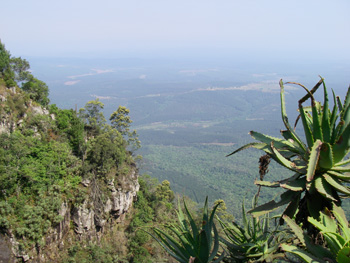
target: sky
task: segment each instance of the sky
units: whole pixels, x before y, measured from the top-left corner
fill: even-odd
[[[315,58],[321,56],[331,58],[349,60],[350,56],[350,0],[296,0],[292,1],[276,0],[133,0],[126,1],[114,0],[62,0],[58,1],[44,0],[12,0],[1,2],[0,29],[0,38],[12,55],[50,57],[60,56],[71,57],[127,57],[150,56],[218,56],[243,55],[266,57],[276,57]]]

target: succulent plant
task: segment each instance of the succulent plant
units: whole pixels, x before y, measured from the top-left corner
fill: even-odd
[[[187,207],[185,201],[184,203],[186,218],[179,203],[178,212],[178,224],[168,225],[168,233],[158,228],[153,228],[155,235],[151,234],[158,242],[173,258],[182,263],[219,263],[224,257],[224,252],[219,253],[219,237],[218,232],[214,223],[214,218],[215,212],[220,203],[217,204],[213,209],[209,216],[208,201],[207,197],[204,205],[201,226],[197,226],[192,216]]]
[[[284,218],[287,223],[295,234],[299,242],[298,246],[290,244],[281,244],[282,250],[296,255],[306,262],[333,262],[350,263],[350,228],[344,212],[340,207],[334,206],[332,211],[326,209],[320,213],[320,220],[316,220],[310,216],[308,219],[311,224],[320,230],[320,233],[324,239],[327,247],[323,247],[312,242],[309,236],[291,219],[287,216]]]
[[[282,118],[286,130],[281,131],[282,138],[278,138],[251,131],[250,135],[259,142],[250,143],[232,152],[229,156],[248,148],[252,147],[263,151],[279,164],[295,173],[290,177],[279,181],[269,182],[260,180],[255,182],[256,185],[270,187],[279,187],[285,190],[280,196],[280,200],[272,200],[249,211],[255,216],[259,216],[274,210],[286,204],[287,206],[283,213],[291,217],[296,216],[297,223],[304,223],[303,227],[307,228],[309,215],[318,220],[320,211],[327,207],[332,208],[333,203],[340,205],[342,197],[350,197],[350,190],[346,183],[350,182],[350,159],[345,159],[350,149],[350,86],[343,104],[333,91],[333,107],[330,111],[328,95],[324,80],[323,78],[310,90],[298,83],[287,82],[291,84],[295,84],[300,86],[308,93],[299,100],[299,116],[295,124],[301,119],[305,135],[305,143],[288,122],[285,105],[284,82],[280,81],[281,108]],[[322,84],[325,96],[323,105],[316,101],[313,95]],[[306,107],[302,104],[310,99],[312,106]]]
[[[288,233],[278,230],[278,225],[273,226],[271,222],[274,218],[267,215],[261,218],[256,218],[247,215],[244,203],[243,202],[242,207],[243,226],[241,226],[234,221],[228,224],[223,222],[220,219],[219,221],[226,236],[226,238],[221,238],[221,241],[225,244],[230,255],[224,262],[272,262],[278,258],[283,258],[284,254],[280,252],[280,244],[285,241],[287,234]],[[253,199],[253,207],[255,207],[257,202],[257,194]]]

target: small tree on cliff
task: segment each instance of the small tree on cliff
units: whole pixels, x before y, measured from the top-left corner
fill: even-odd
[[[92,101],[87,102],[84,108],[80,109],[79,113],[79,117],[83,119],[86,124],[86,126],[90,132],[88,133],[91,135],[95,135],[99,134],[100,130],[105,124],[106,120],[101,110],[103,110],[104,106],[104,104],[97,99]]]
[[[138,136],[135,130],[130,131],[130,126],[132,122],[131,118],[128,116],[130,112],[131,111],[124,106],[119,106],[117,110],[111,114],[110,119],[109,119],[111,122],[111,126],[123,135],[128,137],[128,144],[134,149],[132,150],[136,150],[141,147],[140,146],[140,142],[138,138]]]

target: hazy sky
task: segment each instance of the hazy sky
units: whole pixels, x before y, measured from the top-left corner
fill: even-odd
[[[45,0],[4,0],[1,4],[0,27],[0,38],[13,55],[20,56],[105,56],[115,56],[134,57],[144,54],[149,55],[206,54],[210,56],[230,54],[247,54],[261,56],[304,56],[315,57],[320,55],[330,57],[350,59],[350,0],[296,0],[292,1],[280,0],[133,0],[126,1],[112,0],[61,0],[57,1]]]

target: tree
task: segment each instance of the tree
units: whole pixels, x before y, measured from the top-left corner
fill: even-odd
[[[130,111],[124,106],[119,106],[117,110],[111,114],[110,119],[109,119],[111,122],[111,126],[116,129],[123,135],[127,135],[129,131],[130,125],[132,122],[131,118],[128,116]]]
[[[130,111],[124,106],[119,106],[117,110],[111,114],[110,119],[109,119],[111,122],[111,126],[114,128],[124,136],[128,136],[128,144],[134,148],[133,150],[137,150],[140,146],[140,142],[138,138],[138,136],[135,130],[131,131],[130,126],[132,122],[131,118],[128,116]]]
[[[10,59],[10,64],[11,68],[15,75],[14,78],[14,80],[18,82],[27,81],[31,80],[33,77],[30,73],[29,71],[30,67],[29,62],[25,59],[20,58],[22,57],[15,57]]]
[[[80,109],[79,113],[79,117],[83,119],[91,132],[89,133],[92,135],[97,135],[102,127],[105,125],[106,120],[101,110],[103,110],[104,106],[104,104],[97,99],[92,101],[87,102],[84,108]]]
[[[4,44],[3,44],[0,39],[0,76],[3,75],[6,70],[8,70],[8,69],[10,65],[10,54],[5,48]]]
[[[7,87],[12,87],[16,85],[15,81],[14,80],[14,73],[11,69],[10,64],[10,59],[11,55],[10,55],[9,51],[6,50],[4,45],[0,40],[0,77],[2,77],[5,81]]]
[[[49,89],[46,83],[33,77],[28,81],[22,85],[22,89],[28,93],[31,99],[35,101],[43,106],[47,106],[48,105],[50,101],[48,97],[49,93]]]
[[[103,176],[107,174],[113,167],[117,167],[125,161],[126,155],[124,141],[120,133],[110,128],[109,130],[99,135],[94,139],[92,141],[92,146],[87,155],[87,160],[89,161],[92,170],[96,170],[99,174]]]
[[[168,180],[164,180],[163,182],[156,187],[155,196],[158,200],[170,203],[173,202],[174,198],[175,198],[174,193],[171,189],[170,187],[170,183]]]

